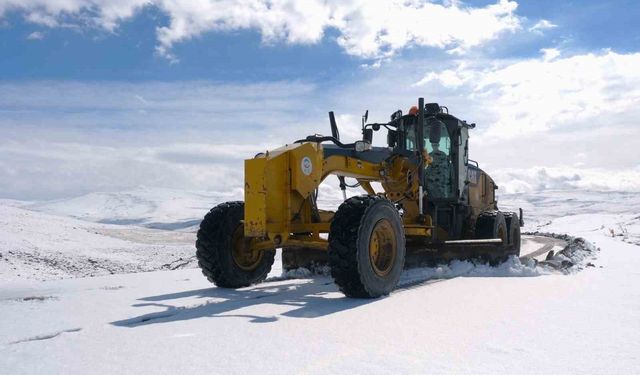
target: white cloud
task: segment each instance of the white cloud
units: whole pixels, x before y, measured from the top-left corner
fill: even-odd
[[[213,140],[209,143],[187,143],[175,142],[167,144],[139,145],[117,145],[117,141],[108,145],[80,144],[69,139],[62,141],[49,140],[26,140],[19,142],[4,142],[0,144],[0,189],[3,197],[15,197],[31,199],[47,199],[84,194],[88,192],[125,190],[139,186],[159,186],[178,189],[230,191],[243,185],[242,160],[266,149],[267,145],[217,142]],[[144,136],[144,132],[137,135]]]
[[[479,161],[482,168],[495,177],[503,192],[536,190],[542,186],[569,189],[638,190],[640,179],[636,150],[640,149],[640,73],[634,68],[640,64],[640,55],[605,52],[571,56],[566,53],[551,60],[540,58],[504,61],[481,61],[461,60],[439,71],[425,72],[425,66],[442,65],[437,61],[399,59],[393,64],[385,64],[377,70],[359,70],[353,80],[324,84],[289,82],[241,84],[220,84],[213,82],[29,82],[0,84],[0,197],[45,198],[76,195],[92,191],[130,189],[140,185],[196,190],[208,189],[223,191],[242,187],[242,160],[262,150],[280,146],[313,133],[329,133],[327,110],[335,110],[343,139],[347,141],[360,137],[360,117],[368,107],[371,122],[384,122],[395,109],[409,110],[419,95],[447,106],[454,115],[479,125],[471,133],[471,158]],[[373,137],[377,144],[384,141],[384,132]]]
[[[120,22],[131,17],[145,5],[152,4],[149,0],[28,0],[0,0],[0,18],[8,11],[16,10],[24,12],[26,21],[50,27],[55,27],[67,24],[88,25],[98,26],[112,32]]]
[[[204,189],[225,190],[242,187],[243,159],[317,132],[327,133],[329,128],[324,104],[321,111],[310,110],[307,103],[318,102],[316,86],[295,82],[258,83],[241,85],[194,81],[165,83],[159,82],[130,83],[116,82],[33,82],[0,84],[0,197],[38,199],[77,195],[93,191],[112,191],[132,188],[141,185],[197,190]]]
[[[409,45],[427,46],[448,49],[466,49],[480,45],[487,41],[494,39],[503,32],[517,30],[520,26],[520,19],[514,14],[518,3],[503,0],[483,8],[473,8],[462,5],[458,2],[452,2],[447,5],[419,1],[355,2],[349,6],[336,7],[334,13],[335,25],[341,32],[338,42],[349,54],[366,57],[388,56]]]
[[[366,58],[379,59],[391,56],[406,47],[415,45],[441,48],[460,53],[499,37],[502,33],[515,31],[520,28],[520,19],[516,14],[517,2],[508,0],[500,0],[484,7],[473,7],[457,1],[447,2],[443,4],[418,0],[389,0],[372,2],[364,0],[309,0],[304,2],[292,0],[209,0],[187,1],[163,0],[69,0],[59,1],[37,0],[0,0],[0,17],[9,10],[22,10],[28,21],[51,27],[67,24],[93,25],[113,32],[121,22],[132,17],[146,6],[155,6],[169,17],[169,24],[157,26],[158,53],[175,61],[171,48],[176,44],[210,31],[224,32],[235,30],[252,29],[260,32],[265,43],[285,42],[291,44],[311,44],[319,42],[324,36],[327,29],[338,30],[337,43],[350,55]]]
[[[498,61],[464,61],[452,67],[423,74],[419,87],[428,95],[449,106],[453,113],[478,124],[471,136],[471,158],[479,161],[483,169],[487,170],[507,192],[532,191],[545,188],[570,189],[580,188],[598,190],[640,190],[640,173],[632,168],[638,164],[635,150],[640,149],[640,129],[637,122],[640,117],[640,72],[635,67],[640,66],[640,53],[623,54],[610,51],[569,56],[549,49],[539,58]]]
[[[385,65],[367,80],[350,84],[340,88],[340,102],[336,113],[351,113],[355,116],[362,107],[372,109],[370,117],[376,121],[385,120],[392,111],[400,109],[406,112],[420,95],[428,102],[437,102],[448,107],[452,114],[478,125],[471,133],[471,158],[480,162],[481,167],[493,175],[506,168],[516,170],[537,167],[552,171],[582,163],[581,170],[606,179],[607,172],[624,174],[638,165],[635,150],[640,149],[640,72],[634,69],[640,62],[640,53],[623,54],[610,51],[577,55],[565,53],[550,60],[543,57],[523,59],[494,60],[462,58],[449,63],[436,60],[398,60],[393,64]],[[630,189],[638,185],[637,174],[626,174],[627,182],[618,184],[611,182],[610,188]],[[428,66],[440,66],[441,70],[425,71]],[[497,184],[505,185],[501,176]]]
[[[42,40],[44,37],[44,33],[37,31],[31,33],[25,38],[28,40]]]
[[[544,29],[545,30],[552,29],[557,27],[559,26],[545,19],[542,19],[536,23],[531,27],[528,30],[532,32],[535,32],[539,34],[542,34]]]
[[[595,126],[602,126],[623,116],[630,122],[640,106],[640,61],[640,53],[628,54],[619,54],[611,51],[595,54],[578,55],[559,58],[558,51],[544,50],[544,57],[517,61],[495,62],[488,69],[486,61],[475,64],[460,64],[457,68],[427,73],[420,82],[423,86],[435,81],[445,87],[452,87],[462,92],[467,92],[466,96],[471,101],[484,104],[483,108],[492,116],[488,118],[491,122],[486,137],[507,139],[534,133],[544,132],[552,129],[591,123]]]
[[[543,60],[545,61],[549,61],[554,59],[560,56],[562,54],[561,53],[558,49],[554,48],[544,48],[539,51],[543,53]]]
[[[444,87],[455,89],[467,83],[470,79],[474,78],[474,74],[471,72],[466,70],[464,63],[461,63],[456,70],[448,69],[438,72],[430,72],[423,78],[414,84],[414,86],[423,86],[429,82],[436,81]]]

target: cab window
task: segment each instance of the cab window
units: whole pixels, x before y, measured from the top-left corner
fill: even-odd
[[[451,147],[451,140],[445,124],[440,121],[431,121],[429,125],[425,126],[425,148],[432,160],[425,169],[425,175],[427,195],[429,199],[447,199],[452,197],[453,170],[450,159]],[[440,135],[438,142],[432,144],[429,138],[430,126],[438,126]]]
[[[417,151],[417,141],[415,128],[415,124],[404,124],[399,130],[405,134],[405,148],[409,151]],[[441,128],[440,132],[441,136],[438,146],[439,151],[444,152],[448,156],[451,154],[451,142],[446,125],[440,121],[438,124]],[[434,149],[433,145],[429,141],[429,125],[426,124],[424,132],[424,146],[428,153],[432,153]]]
[[[405,135],[405,149],[409,151],[416,151],[417,149],[416,135],[415,126],[413,123],[409,123],[411,124],[406,124],[400,125],[404,128],[399,131],[403,131]]]
[[[448,133],[447,128],[445,124],[440,122],[435,126],[440,126],[440,131],[441,137],[439,143],[437,144],[437,148],[448,156],[450,155],[451,149],[451,140]],[[434,150],[434,146],[430,143],[428,133],[429,135],[429,126],[426,126],[425,129],[425,141],[424,139],[425,148],[430,155]]]

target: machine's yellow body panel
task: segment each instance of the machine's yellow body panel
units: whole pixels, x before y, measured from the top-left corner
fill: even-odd
[[[291,175],[291,188],[299,193],[302,197],[306,197],[318,187],[321,181],[323,169],[323,154],[322,145],[315,143],[305,143],[301,144],[295,144],[299,147],[292,148],[289,152],[289,168]]]
[[[303,214],[303,207],[305,200],[321,183],[323,168],[323,158],[322,145],[315,143],[291,144],[245,161],[245,236],[254,237],[268,237],[272,239],[279,235],[281,239],[285,239],[289,236],[292,218],[295,213]]]
[[[260,237],[266,232],[267,202],[267,190],[265,182],[265,176],[266,158],[257,158],[253,159],[245,160],[245,206],[244,235],[252,237]]]
[[[370,162],[343,155],[333,155],[325,158],[322,143],[306,142],[287,145],[245,161],[245,206],[244,235],[248,237],[261,238],[264,243],[260,247],[265,247],[270,243],[280,246],[305,243],[309,247],[326,249],[327,241],[320,237],[320,233],[328,233],[333,212],[313,211],[313,193],[327,176],[334,174],[357,179],[369,194],[375,194],[369,182],[381,182],[387,193],[398,199],[402,197],[401,193],[413,197],[417,192],[417,184],[415,180],[407,179],[407,168],[400,159],[394,160],[391,164]],[[420,223],[415,222],[417,215],[417,202],[406,201],[404,220],[408,235],[421,236],[429,236],[431,232],[431,222],[430,217]]]

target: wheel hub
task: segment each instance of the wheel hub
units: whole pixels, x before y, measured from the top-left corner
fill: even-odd
[[[386,219],[382,219],[375,224],[369,242],[369,255],[372,267],[375,273],[379,276],[383,277],[389,274],[393,268],[393,267],[397,253],[397,243],[395,233],[392,225],[390,221]]]
[[[243,225],[239,224],[236,228],[232,237],[232,257],[235,264],[244,271],[252,271],[256,269],[262,260],[263,255],[263,251],[252,251],[251,245],[252,243],[252,238],[244,237]]]

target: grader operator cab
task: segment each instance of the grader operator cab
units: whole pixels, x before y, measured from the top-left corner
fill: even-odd
[[[430,261],[475,258],[495,264],[512,255],[519,256],[522,213],[499,212],[495,195],[497,187],[492,179],[469,158],[469,130],[476,126],[450,115],[447,108],[434,103],[426,104],[420,97],[417,108],[404,116],[401,110],[395,112],[388,123],[367,123],[368,112],[362,118],[362,140],[347,144],[341,142],[334,114],[329,112],[332,136],[313,135],[245,161],[245,201],[222,203],[211,210],[201,223],[196,244],[198,261],[204,275],[219,287],[239,288],[263,281],[273,265],[276,248],[282,248],[284,269],[326,263],[330,266],[333,279],[344,294],[351,297],[373,298],[390,293],[396,286],[404,267]],[[344,201],[335,212],[318,209],[317,202],[318,186],[330,175],[338,176]],[[387,147],[373,147],[373,133],[387,129]],[[346,186],[363,188],[365,194],[346,199]],[[380,182],[383,191],[376,192],[371,182]],[[356,179],[356,184],[347,185],[346,178]]]

